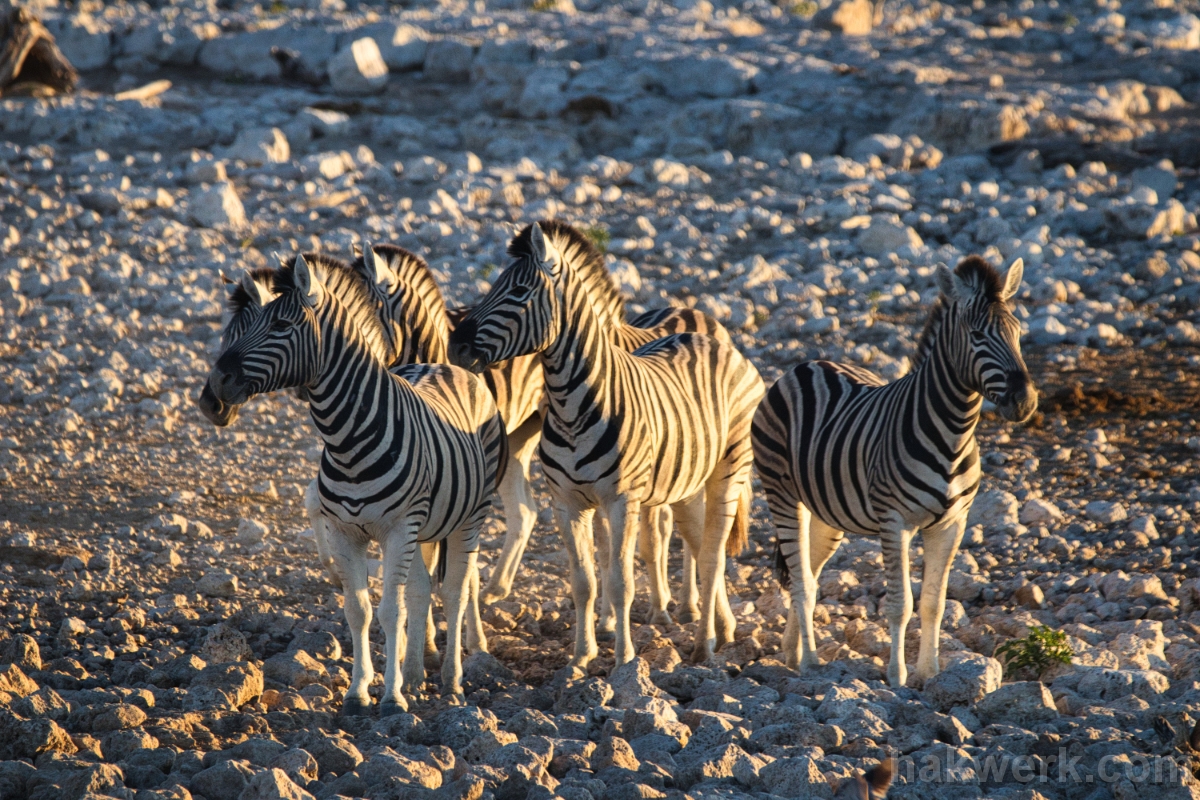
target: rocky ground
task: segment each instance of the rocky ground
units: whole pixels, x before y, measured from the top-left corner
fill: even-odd
[[[84,91],[70,98],[0,100],[0,748],[0,798],[479,798],[832,797],[833,787],[890,755],[900,759],[891,797],[1116,800],[1200,796],[1190,735],[1200,715],[1199,483],[1200,245],[1193,105],[1200,101],[1200,25],[1191,2],[890,3],[872,33],[869,3],[549,2],[392,6],[231,2],[99,5],[37,8],[83,76]],[[318,247],[342,255],[365,234],[427,255],[452,302],[468,302],[487,289],[513,225],[555,215],[593,229],[635,310],[685,302],[721,318],[769,380],[801,358],[834,357],[903,376],[933,292],[932,266],[979,251],[999,265],[1019,255],[1027,262],[1021,309],[1029,367],[1044,394],[1040,414],[1020,428],[986,414],[980,429],[987,477],[950,582],[942,675],[924,687],[889,690],[882,675],[890,644],[877,609],[885,592],[877,543],[850,539],[822,576],[819,637],[824,668],[799,677],[776,659],[787,605],[769,571],[773,536],[763,500],[755,500],[751,549],[728,565],[741,639],[704,666],[680,663],[691,627],[637,626],[638,662],[613,673],[610,649],[584,675],[564,670],[573,636],[565,557],[544,512],[513,597],[486,609],[492,654],[468,659],[466,708],[428,698],[400,717],[349,719],[336,715],[350,666],[339,597],[319,570],[301,499],[320,451],[302,407],[287,395],[256,399],[232,429],[213,430],[192,406],[218,341],[222,295],[216,271],[270,263],[274,254]],[[1074,660],[1003,676],[996,649],[1042,625],[1067,634]],[[493,520],[484,539],[483,564],[497,552],[502,531]]]

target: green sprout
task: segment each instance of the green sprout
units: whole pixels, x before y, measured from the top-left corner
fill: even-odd
[[[1067,640],[1067,634],[1061,631],[1055,631],[1045,626],[1033,626],[1028,636],[1023,639],[1010,640],[996,649],[996,655],[1003,660],[1006,677],[1010,678],[1028,669],[1039,676],[1054,664],[1070,664],[1074,654]]]
[[[583,231],[584,236],[602,253],[606,253],[611,240],[611,234],[606,228],[598,226],[586,227]]]
[[[793,2],[787,7],[790,13],[796,16],[807,18],[813,17],[819,9],[818,3],[808,0],[800,0]]]

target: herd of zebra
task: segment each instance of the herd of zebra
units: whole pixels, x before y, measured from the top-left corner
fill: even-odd
[[[1023,280],[1019,259],[1002,275],[979,256],[937,270],[940,293],[922,335],[912,372],[891,384],[858,367],[821,361],[798,364],[769,389],[718,321],[690,308],[666,308],[630,319],[601,253],[577,229],[556,220],[526,226],[508,245],[509,262],[477,306],[449,310],[425,261],[400,247],[366,242],[351,262],[307,252],[278,267],[248,270],[231,286],[219,355],[199,398],[200,409],[214,425],[229,425],[252,395],[292,388],[307,403],[325,448],[305,500],[323,565],[343,593],[355,660],[343,712],[362,714],[370,709],[368,546],[374,540],[382,550],[383,592],[379,608],[387,664],[379,714],[398,713],[425,681],[425,656],[432,648],[431,579],[441,580],[447,626],[440,691],[461,695],[462,629],[469,649],[487,649],[479,605],[508,595],[537,516],[530,485],[530,459],[537,450],[567,551],[576,617],[573,665],[583,667],[597,655],[596,630],[612,630],[616,665],[635,657],[630,627],[635,549],[646,563],[654,623],[670,624],[666,547],[676,527],[686,550],[680,621],[697,621],[692,659],[705,660],[735,636],[726,586],[725,555],[739,553],[748,538],[752,464],[757,468],[777,531],[776,569],[792,598],[783,648],[789,666],[802,670],[817,664],[813,623],[819,573],[847,532],[881,537],[888,591],[885,609],[893,644],[887,677],[893,686],[905,685],[904,633],[913,610],[908,553],[914,533],[923,533],[924,562],[918,678],[935,675],[947,580],[981,476],[975,430],[985,398],[1008,420],[1025,421],[1036,408],[1037,396],[1022,358],[1012,301]],[[500,493],[507,525],[504,545],[485,588],[476,568],[479,534],[494,490]]]

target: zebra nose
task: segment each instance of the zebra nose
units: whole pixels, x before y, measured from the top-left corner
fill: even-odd
[[[452,340],[450,344],[450,357],[451,363],[462,368],[474,371],[478,371],[479,365],[479,358],[475,351],[473,344],[468,341],[454,341]]]

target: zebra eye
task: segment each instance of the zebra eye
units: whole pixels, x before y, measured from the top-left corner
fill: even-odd
[[[271,324],[271,331],[276,332],[282,332],[287,330],[291,327],[291,323],[286,320],[278,319]]]

